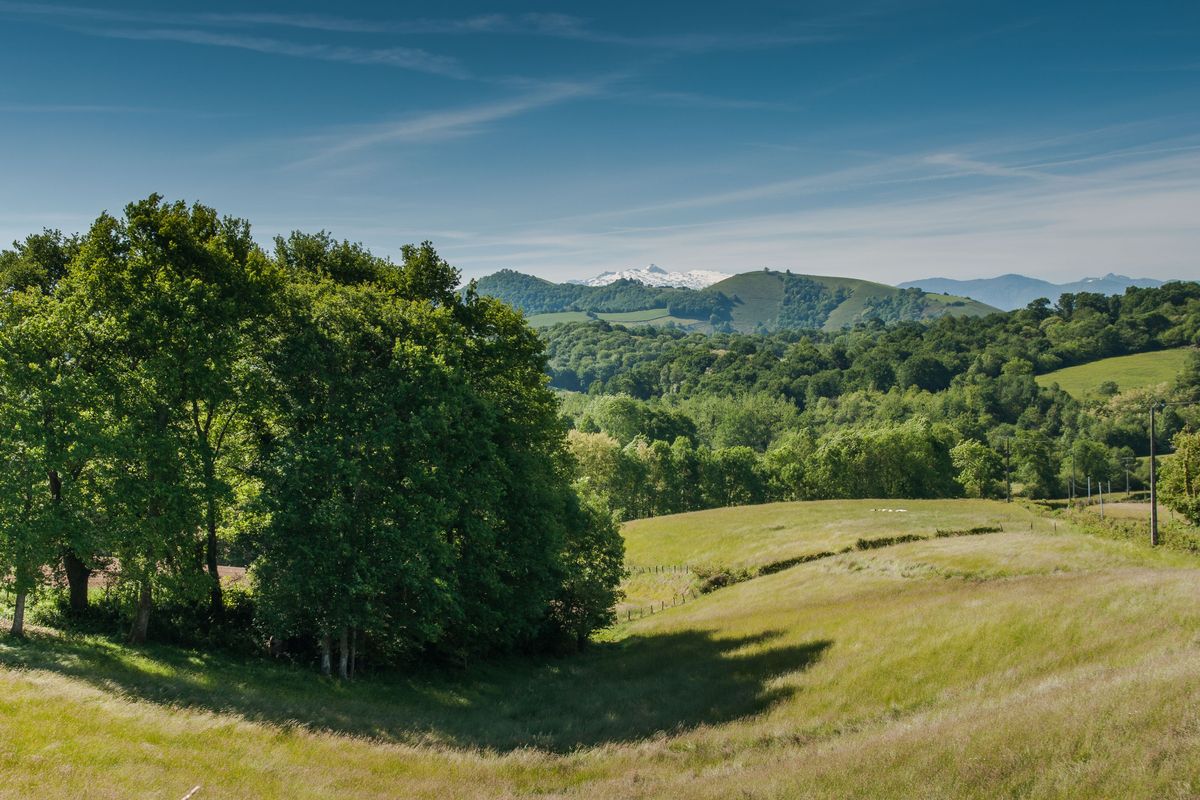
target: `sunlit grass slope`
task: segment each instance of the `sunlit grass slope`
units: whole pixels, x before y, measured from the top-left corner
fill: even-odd
[[[1138,389],[1172,382],[1183,368],[1193,350],[1189,348],[1180,348],[1104,359],[1047,373],[1036,377],[1038,384],[1047,387],[1057,384],[1063,390],[1075,397],[1081,399],[1093,396],[1100,385],[1109,381],[1115,382],[1120,390]]]
[[[629,564],[641,566],[690,563],[738,567],[759,567],[796,558],[853,547],[859,538],[911,535],[933,536],[937,530],[960,530],[980,526],[1003,526],[1026,528],[1038,518],[1019,505],[989,501],[883,500],[839,500],[808,502],[780,503],[709,510],[633,521],[623,526]],[[1042,528],[1052,524],[1038,520]]]
[[[136,651],[95,639],[42,638],[20,646],[0,638],[0,797],[177,798],[201,784],[197,798],[431,797],[792,798],[1192,797],[1200,791],[1200,562],[1184,556],[1052,529],[1037,520],[1031,533],[1011,506],[948,501],[919,510],[935,528],[983,525],[1014,515],[1007,532],[922,541],[833,556],[735,585],[615,629],[582,656],[366,680],[347,687],[324,682],[306,670],[156,649]],[[733,540],[755,540],[744,515],[792,513],[796,539],[831,535],[834,506],[814,503],[806,525],[804,504],[737,510],[746,525]],[[874,533],[927,524],[912,516],[903,523],[880,522]],[[847,504],[847,524],[871,514]]]

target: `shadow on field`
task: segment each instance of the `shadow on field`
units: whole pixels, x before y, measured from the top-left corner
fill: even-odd
[[[410,675],[375,676],[346,685],[320,678],[307,669],[158,647],[132,649],[99,639],[35,638],[23,643],[0,637],[0,666],[49,670],[129,699],[234,714],[253,721],[369,737],[383,741],[475,747],[504,751],[529,746],[560,753],[584,746],[641,739],[662,732],[678,732],[704,724],[718,724],[766,710],[792,693],[792,688],[767,686],[773,677],[807,668],[832,644],[827,641],[781,646],[778,631],[738,638],[718,638],[703,629],[633,637],[618,642],[597,644],[581,655],[556,660],[515,658],[450,674],[425,669]]]

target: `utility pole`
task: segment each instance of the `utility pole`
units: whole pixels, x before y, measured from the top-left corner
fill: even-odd
[[[1086,505],[1090,508],[1092,497],[1092,479],[1089,474],[1087,477],[1087,500]]]
[[[1158,546],[1158,526],[1157,503],[1156,476],[1155,433],[1156,408],[1158,404],[1157,401],[1151,403],[1150,410],[1150,493],[1151,515],[1151,546]]]

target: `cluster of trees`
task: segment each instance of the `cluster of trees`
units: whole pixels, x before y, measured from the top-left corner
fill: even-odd
[[[557,401],[546,385],[543,344],[510,307],[458,288],[459,276],[428,244],[406,247],[398,265],[324,234],[281,237],[270,256],[254,243],[247,222],[154,196],[126,207],[123,217],[102,215],[83,237],[37,234],[0,255],[0,576],[18,598],[13,631],[20,634],[26,598],[40,587],[65,578],[76,610],[86,608],[88,576],[100,569],[127,603],[131,640],[145,640],[155,604],[164,600],[207,607],[212,625],[221,625],[225,604],[217,569],[223,553],[235,546],[250,562],[255,617],[265,640],[315,642],[327,672],[337,648],[342,675],[360,642],[383,660],[434,651],[458,657],[519,647],[576,643],[609,620],[623,566],[622,543],[609,514],[576,494]]]
[[[496,298],[529,315],[562,311],[621,312],[666,308],[674,316],[720,323],[729,319],[734,301],[719,291],[699,291],[683,288],[653,287],[631,279],[621,279],[600,287],[566,283],[559,284],[511,270],[501,270],[476,282],[478,293]]]
[[[763,452],[742,444],[715,448],[682,434],[669,441],[637,435],[626,444],[610,433],[572,430],[568,442],[580,470],[577,489],[613,509],[620,518],[629,519],[735,505],[776,501],[869,498],[1005,497],[1007,481],[1055,483],[1058,476],[1042,474],[1051,442],[1027,433],[1007,456],[978,440],[961,438],[951,427],[917,417],[901,422],[870,426],[841,427],[817,437],[807,430],[789,430]]]
[[[851,293],[847,287],[831,288],[806,276],[792,275],[789,270],[784,279],[784,290],[776,327],[786,329],[820,329],[827,321],[831,313],[849,297]]]

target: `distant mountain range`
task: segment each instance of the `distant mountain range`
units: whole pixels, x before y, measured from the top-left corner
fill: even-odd
[[[918,288],[931,293],[944,293],[968,297],[1003,310],[1011,310],[1024,307],[1033,301],[1043,297],[1055,303],[1062,294],[1085,292],[1104,294],[1123,294],[1128,287],[1147,288],[1161,286],[1163,281],[1146,278],[1132,278],[1111,273],[1100,278],[1087,278],[1066,284],[1056,284],[1043,280],[1016,274],[1009,274],[987,279],[961,280],[945,278],[931,278],[906,282],[898,285],[902,288]]]
[[[620,280],[634,280],[653,287],[670,287],[696,289],[702,289],[733,276],[729,273],[707,270],[693,270],[685,272],[673,272],[665,270],[653,263],[646,268],[635,268],[615,272],[611,271],[583,280],[571,280],[567,283],[593,287],[605,286]]]
[[[836,330],[865,321],[926,320],[947,315],[984,315],[998,310],[969,298],[927,292],[914,288],[904,289],[868,281],[765,270],[729,276],[701,289],[672,286],[654,286],[625,276],[597,285],[578,283],[556,283],[510,270],[504,270],[477,280],[478,293],[495,297],[525,312],[534,327],[596,319],[623,324],[669,325],[694,331],[761,331],[815,329]],[[671,274],[660,269],[658,277]]]

